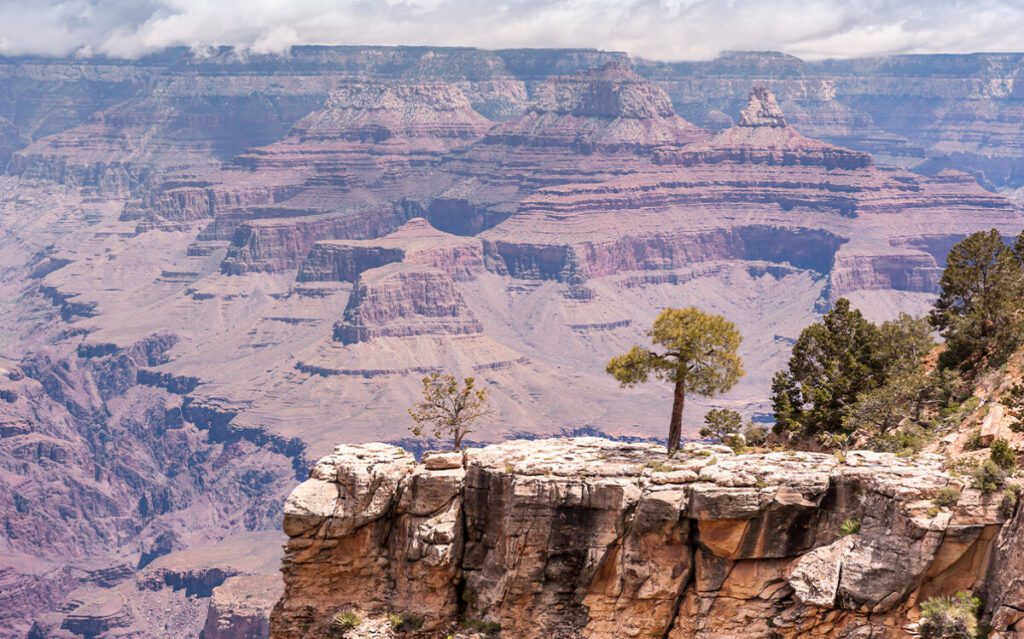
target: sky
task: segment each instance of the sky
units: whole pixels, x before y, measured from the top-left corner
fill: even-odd
[[[583,47],[625,51],[634,56],[662,60],[711,59],[723,50],[777,50],[808,59],[906,53],[1024,51],[1024,0],[373,0],[0,0],[0,55],[105,56],[135,58],[173,46],[187,46],[198,50],[217,45],[232,45],[247,53],[285,53],[292,44],[446,45],[491,48],[532,47]]]

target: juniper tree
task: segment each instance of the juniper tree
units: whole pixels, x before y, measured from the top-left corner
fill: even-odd
[[[681,443],[682,419],[687,392],[710,397],[730,389],[744,373],[741,360],[737,352],[742,338],[735,325],[723,317],[705,313],[694,307],[679,309],[664,309],[648,332],[654,349],[635,346],[628,352],[612,359],[605,370],[624,386],[631,386],[648,381],[651,376],[671,383],[674,388],[668,442],[668,453],[673,455]]]
[[[945,367],[972,368],[982,361],[999,361],[1020,344],[1022,328],[1021,301],[1024,296],[1024,253],[1024,237],[1018,239],[1015,249],[1008,247],[997,229],[974,233],[955,245],[950,251],[940,285],[940,295],[929,318],[932,324],[946,340],[947,348],[939,362]]]
[[[719,409],[715,408],[708,411],[705,415],[705,425],[699,432],[701,437],[710,438],[723,443],[728,443],[740,435],[743,423],[741,415],[736,411],[729,409]]]
[[[876,356],[879,339],[879,329],[865,319],[859,311],[852,308],[848,300],[842,297],[820,321],[804,329],[794,345],[787,371],[776,375],[773,381],[773,404],[776,410],[776,430],[802,430],[806,434],[815,434],[820,431],[839,432],[844,431],[842,420],[844,408],[854,403],[859,394],[877,386],[882,367]]]

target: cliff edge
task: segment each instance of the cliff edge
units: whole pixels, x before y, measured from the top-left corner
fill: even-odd
[[[944,470],[939,455],[922,455],[912,460],[881,453],[853,451],[841,456],[790,451],[739,455],[724,447],[691,444],[670,460],[659,445],[582,438],[508,442],[459,453],[429,453],[422,464],[402,449],[382,444],[340,447],[317,463],[309,479],[293,490],[285,508],[284,594],[270,618],[272,638],[326,636],[345,612],[348,637],[389,636],[395,626],[411,637],[444,637],[449,633],[486,631],[514,639],[653,637],[669,638],[904,637],[915,627],[921,600],[962,590],[992,592],[983,615],[1002,624],[993,636],[1012,637],[1016,594],[1012,552],[1017,526],[1002,526],[1015,513],[1015,500],[1000,492],[985,494],[972,488],[970,480]]]

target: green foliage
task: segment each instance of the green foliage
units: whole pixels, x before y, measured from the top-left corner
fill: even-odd
[[[994,440],[990,446],[990,459],[1003,470],[1010,470],[1016,466],[1016,453],[1005,439],[998,438]]]
[[[720,316],[707,314],[694,307],[680,309],[666,308],[656,319],[648,334],[657,350],[650,350],[635,345],[628,353],[612,358],[605,370],[624,386],[631,386],[648,381],[650,377],[672,383],[675,387],[668,446],[670,454],[678,449],[681,432],[681,422],[686,392],[710,397],[730,389],[744,373],[741,360],[737,352],[742,337],[734,324]]]
[[[423,624],[423,618],[413,614],[405,612],[397,613],[393,612],[388,614],[388,621],[393,630],[400,632],[419,629]]]
[[[844,520],[840,525],[839,530],[839,535],[843,537],[859,533],[861,526],[861,520],[852,518]]]
[[[743,432],[744,439],[747,445],[755,447],[764,446],[767,442],[767,431],[764,427],[756,425],[753,423],[748,423]]]
[[[940,295],[930,316],[931,323],[946,340],[947,348],[940,359],[940,366],[950,368],[974,369],[983,361],[1000,361],[1022,342],[1021,298],[1024,294],[1024,270],[1020,257],[1005,244],[999,231],[993,230],[970,235],[951,249],[940,284]]]
[[[648,333],[654,345],[666,349],[661,354],[635,347],[624,355],[613,358],[607,366],[607,372],[623,385],[630,386],[647,381],[650,375],[674,383],[683,381],[688,391],[710,396],[729,390],[744,373],[737,351],[741,341],[740,333],[733,324],[723,317],[704,313],[693,307],[681,309],[665,309],[657,318]]]
[[[358,627],[362,621],[361,615],[354,611],[338,612],[332,617],[330,626],[333,631],[343,635],[348,631]]]
[[[819,433],[818,437],[818,441],[824,448],[842,453],[845,462],[845,454],[849,447],[850,441],[850,436],[845,433],[829,433]]]
[[[973,486],[984,493],[991,493],[996,491],[1004,486],[1007,478],[1006,472],[995,462],[991,459],[987,459],[974,470],[972,474]]]
[[[738,412],[728,409],[711,409],[705,415],[704,421],[705,425],[699,432],[701,437],[712,439],[734,447],[743,443],[740,434],[742,426],[742,417]]]
[[[950,597],[932,597],[921,604],[921,618],[918,631],[922,639],[975,639],[979,636],[978,615],[982,606],[981,600],[970,593],[961,591]]]
[[[805,433],[828,432],[842,432],[842,408],[855,401],[858,394],[877,385],[875,381],[880,372],[873,353],[878,339],[878,329],[864,318],[859,311],[852,309],[848,300],[840,299],[821,321],[804,329],[794,346],[784,386],[789,396],[788,401],[794,408],[793,415],[784,417],[798,421]]]
[[[476,423],[490,411],[489,401],[486,389],[476,389],[475,378],[466,377],[461,383],[451,374],[433,373],[422,378],[423,390],[423,400],[408,410],[415,424],[409,429],[416,436],[422,436],[428,429],[436,439],[452,438],[454,450],[461,450],[464,437],[474,431]]]
[[[1001,400],[1001,404],[1006,408],[1006,413],[1012,420],[1009,425],[1010,429],[1015,432],[1024,432],[1024,384],[1019,383],[1012,386]],[[1024,232],[1021,237],[1024,238]]]
[[[976,428],[969,431],[967,439],[965,441],[963,448],[966,451],[974,451],[982,449],[984,446],[982,441],[980,428]]]
[[[932,433],[922,425],[914,423],[905,423],[899,427],[890,431],[873,434],[869,441],[870,448],[883,452],[891,452],[901,456],[909,456],[914,455],[922,451],[932,438]]]
[[[942,400],[941,385],[922,371],[923,360],[934,345],[927,322],[902,313],[897,319],[877,326],[869,322],[845,299],[840,299],[821,321],[804,329],[794,346],[787,370],[777,373],[773,380],[772,399],[776,422],[776,431],[811,436],[821,433],[888,433],[910,419],[919,419],[926,407]]]
[[[672,472],[675,468],[675,467],[659,460],[652,460],[645,463],[645,467],[650,469],[655,472]]]
[[[939,490],[935,497],[932,500],[935,506],[942,508],[952,508],[958,503],[961,493],[959,489],[951,486],[947,486]]]
[[[1003,491],[1003,495],[1000,504],[1000,513],[1003,517],[1008,518],[1012,516],[1017,504],[1019,496],[1018,486],[1005,488]]]
[[[935,346],[931,327],[927,318],[916,318],[906,313],[900,313],[896,319],[884,322],[878,327],[878,342],[875,347],[874,355],[887,378],[919,371],[923,360]]]
[[[908,424],[920,423],[927,408],[941,403],[941,389],[935,385],[936,378],[918,370],[899,374],[886,380],[883,384],[858,395],[854,403],[842,408],[842,422],[844,432],[864,432],[876,435],[884,435]]]

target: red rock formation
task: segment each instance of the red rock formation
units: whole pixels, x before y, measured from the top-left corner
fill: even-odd
[[[982,190],[965,175],[942,174],[930,179],[899,170],[874,167],[868,155],[807,139],[789,127],[771,93],[755,89],[738,125],[712,137],[674,150],[660,149],[654,154],[657,165],[595,183],[545,187],[523,201],[516,214],[481,236],[500,273],[567,281],[573,277],[603,277],[627,270],[674,269],[705,260],[746,259],[783,262],[829,274],[846,249],[838,248],[847,241],[852,255],[894,255],[893,259],[838,261],[833,296],[861,289],[893,288],[899,290],[935,292],[937,263],[921,253],[896,259],[893,247],[909,218],[927,220],[932,229],[985,219],[992,225],[1013,224],[1019,215],[1005,199]],[[897,216],[903,221],[901,225],[885,219]]]
[[[668,64],[638,61],[641,73],[659,82],[668,92],[680,113],[699,125],[718,130],[734,123],[737,103],[753,86],[764,85],[777,95],[790,123],[809,136],[874,154],[885,162],[911,166],[924,162],[932,168],[950,167],[973,173],[995,186],[1006,187],[1021,184],[1021,115],[1024,105],[1018,79],[1024,60],[1020,53],[961,56],[894,56],[854,60],[806,62],[792,56],[769,52],[726,52],[713,61]]]
[[[415,173],[440,161],[445,154],[482,136],[492,123],[472,109],[466,97],[455,86],[439,84],[348,84],[332,93],[324,109],[304,118],[283,141],[236,157],[230,181],[245,184],[280,184],[272,206],[216,209],[219,238],[236,228],[224,267],[226,273],[296,269],[315,242],[324,239],[377,237],[395,228],[412,215],[407,206],[398,206],[397,201],[408,196],[398,184],[416,183]],[[426,190],[415,197],[423,198],[440,185],[421,181]]]
[[[347,345],[380,337],[405,337],[430,334],[449,335],[481,333],[484,329],[469,310],[450,277],[441,271],[416,265],[394,264],[362,272],[357,281],[342,320],[334,327],[334,339]]]
[[[660,87],[642,78],[626,65],[612,64],[603,68],[586,72],[578,76],[555,78],[539,86],[533,101],[524,116],[498,126],[489,133],[484,143],[520,147],[565,147],[581,154],[627,151],[646,153],[659,146],[680,146],[699,138],[700,131],[675,114],[670,99]]]
[[[213,589],[210,606],[202,632],[202,639],[266,639],[269,635],[269,613],[280,596],[283,586],[279,575],[270,576],[237,576],[229,578],[221,585]]]
[[[433,267],[444,271],[457,280],[471,279],[484,269],[482,244],[479,240],[455,236],[438,231],[422,218],[414,218],[386,236],[373,240],[328,240],[316,243],[301,266],[298,276],[298,281],[355,281],[362,272],[393,262],[402,262]]]

